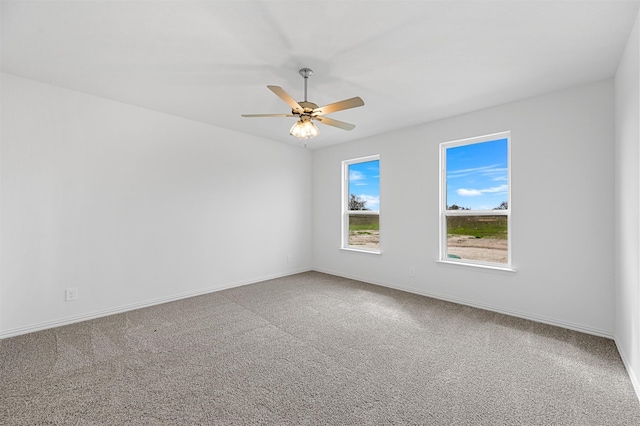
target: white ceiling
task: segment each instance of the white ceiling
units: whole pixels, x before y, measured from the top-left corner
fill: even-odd
[[[319,106],[355,96],[362,97],[366,106],[333,114],[329,117],[357,125],[351,132],[319,124],[321,135],[309,144],[310,148],[327,146],[613,76],[638,12],[640,1],[607,0],[599,1],[483,1],[240,1],[1,1],[2,71],[102,97],[286,143],[299,143],[288,132],[294,118],[240,118],[241,113],[289,113],[289,107],[265,87],[269,84],[281,86],[297,100],[302,100],[303,81],[297,69],[307,66],[315,71],[309,82],[308,99]]]

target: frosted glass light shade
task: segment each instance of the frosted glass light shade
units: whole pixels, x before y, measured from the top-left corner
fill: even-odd
[[[290,130],[290,134],[296,137],[300,140],[304,140],[309,139],[316,137],[319,133],[319,129],[312,123],[310,119],[301,119],[292,126]]]

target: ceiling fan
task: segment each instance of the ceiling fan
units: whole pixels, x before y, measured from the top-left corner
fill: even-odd
[[[319,130],[312,121],[317,121],[323,124],[339,128],[345,130],[352,130],[356,125],[326,117],[325,115],[339,111],[362,106],[365,104],[360,97],[355,97],[330,104],[320,107],[318,105],[307,100],[307,83],[309,76],[314,72],[308,68],[301,68],[298,73],[304,78],[304,101],[298,103],[279,86],[269,85],[267,87],[291,107],[291,114],[243,114],[242,117],[297,117],[298,121],[290,128],[290,134],[301,140],[313,138],[319,134]]]

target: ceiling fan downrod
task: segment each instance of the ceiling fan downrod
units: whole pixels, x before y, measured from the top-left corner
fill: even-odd
[[[312,69],[307,68],[303,68],[299,70],[299,74],[304,78],[304,102],[307,102],[307,83],[308,79],[313,73]]]

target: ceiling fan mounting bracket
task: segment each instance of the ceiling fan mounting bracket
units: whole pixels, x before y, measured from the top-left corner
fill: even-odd
[[[304,78],[306,79],[313,74],[313,70],[312,70],[309,68],[303,68],[299,70],[299,74]]]

